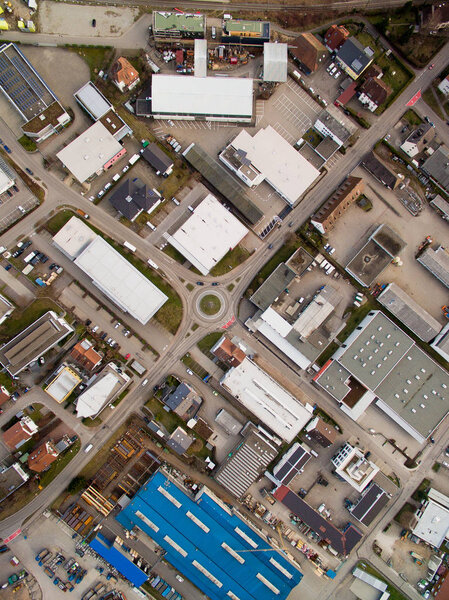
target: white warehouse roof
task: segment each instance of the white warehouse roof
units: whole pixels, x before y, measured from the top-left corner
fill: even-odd
[[[74,93],[74,97],[90,112],[95,120],[98,120],[112,108],[112,104],[107,100],[91,81],[89,81]]]
[[[208,56],[207,45],[207,40],[203,39],[194,39],[194,73],[195,77],[207,77]]]
[[[219,202],[212,194],[208,194],[204,200],[195,208],[194,212],[180,228],[171,236],[167,236],[167,240],[174,247],[204,275],[208,274],[211,269],[224,257],[226,253],[237,245],[248,233],[248,229]]]
[[[279,43],[268,43],[264,43],[264,53],[263,80],[269,82],[287,82],[287,63],[288,59],[287,54],[287,44]]]
[[[220,382],[222,386],[277,435],[288,442],[292,441],[312,417],[311,413],[292,395],[247,357],[238,367],[234,367],[227,371]]]
[[[98,236],[95,232],[79,218],[73,216],[55,235],[53,238],[53,244],[62,252],[72,260],[73,260]]]
[[[47,387],[45,390],[51,397],[59,403],[63,402],[65,398],[69,395],[82,380],[82,378],[70,368],[64,367]]]
[[[167,301],[168,297],[152,283],[141,273],[123,256],[112,247],[102,237],[97,236],[74,261],[77,266],[87,274],[101,291],[124,311],[128,313],[145,325],[149,320],[162,306]]]
[[[98,414],[108,400],[116,385],[120,383],[120,379],[119,376],[111,372],[110,372],[93,384],[84,392],[79,396],[76,405],[77,413],[77,417],[82,418],[92,417]]]
[[[63,164],[76,178],[81,183],[88,179],[97,172],[101,172],[105,164],[124,149],[119,143],[99,120],[59,152],[55,155]]]
[[[253,111],[253,80],[246,78],[216,77],[184,77],[177,75],[158,74],[152,76],[152,114],[185,115],[202,115],[252,117]]]
[[[260,129],[253,138],[245,129],[241,131],[231,144],[234,149],[245,152],[248,159],[254,167],[264,175],[265,179],[289,204],[293,205],[315,180],[319,175],[319,171],[300,154],[270,125],[264,129]]]

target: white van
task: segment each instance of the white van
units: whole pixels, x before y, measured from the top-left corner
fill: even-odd
[[[93,445],[94,444],[90,443],[85,447],[84,452],[86,453],[90,452],[93,447]]]
[[[147,377],[146,379],[143,380],[141,384],[142,387],[147,385],[148,381]]]
[[[149,221],[146,222],[146,223],[149,228],[154,231],[155,229],[156,231],[156,226],[155,226]]]
[[[172,197],[172,201],[176,204],[174,205],[178,205],[181,203],[175,198],[177,197]]]
[[[211,31],[211,35],[212,39],[216,39],[216,27],[212,26]]]

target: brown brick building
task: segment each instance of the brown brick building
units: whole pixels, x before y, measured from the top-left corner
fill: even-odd
[[[311,223],[320,233],[325,234],[333,228],[336,220],[350,207],[357,198],[363,194],[364,188],[364,180],[358,177],[348,176],[344,182],[324,204],[312,216]]]

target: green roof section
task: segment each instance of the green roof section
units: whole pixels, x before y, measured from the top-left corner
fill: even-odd
[[[159,32],[168,31],[166,32],[177,31],[195,33],[205,32],[206,26],[206,22],[205,15],[199,15],[188,13],[176,13],[157,11],[153,11],[153,28]]]
[[[247,32],[258,33],[262,35],[266,29],[268,22],[258,21],[234,20],[228,20],[225,25],[226,31],[231,32],[238,32],[243,33]]]
[[[251,225],[256,224],[263,216],[263,212],[247,197],[239,183],[235,181],[228,171],[216,161],[199,146],[196,144],[191,144],[183,153],[184,158],[220,193],[232,204]]]

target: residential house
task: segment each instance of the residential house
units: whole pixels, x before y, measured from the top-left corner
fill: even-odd
[[[431,125],[427,123],[421,123],[419,127],[412,132],[406,139],[400,147],[406,154],[412,158],[423,151],[425,148],[432,140],[435,136],[435,128]]]
[[[97,367],[101,363],[102,355],[97,352],[94,348],[92,342],[86,339],[83,339],[74,346],[70,354],[71,358],[83,366],[86,370],[91,371]]]
[[[3,433],[3,441],[8,448],[13,451],[17,449],[33,437],[33,436],[38,430],[37,424],[28,416],[23,416],[19,421]]]
[[[149,188],[143,183],[139,179],[133,180],[128,179],[118,186],[109,198],[109,201],[116,210],[127,219],[133,222],[141,213],[145,211],[149,214],[161,203],[161,194],[155,190]]]
[[[347,39],[338,51],[336,55],[336,63],[354,80],[358,78],[373,61],[373,56],[368,56],[363,47],[357,39],[353,37]]]
[[[289,48],[289,52],[292,58],[305,73],[309,75],[317,70],[321,64],[323,64],[326,58],[327,54],[326,48],[321,43],[312,33],[303,33],[295,39]]]
[[[155,143],[151,143],[142,151],[142,156],[150,165],[156,172],[157,175],[161,175],[165,177],[169,176],[173,169],[174,163],[172,159]]]
[[[123,57],[119,57],[111,67],[111,78],[113,82],[119,89],[122,92],[131,91],[140,81],[139,74],[127,59]]]
[[[349,37],[350,33],[344,26],[340,25],[333,24],[326,33],[324,37],[324,41],[327,49],[331,52],[338,50]]]
[[[225,336],[222,336],[217,342],[210,350],[213,355],[226,364],[231,367],[238,366],[246,357],[245,352]]]
[[[47,441],[36,448],[28,455],[28,467],[32,470],[39,473],[46,471],[49,467],[58,457],[59,453],[52,441]]]
[[[391,88],[384,83],[381,79],[370,77],[365,80],[365,81],[360,88],[359,102],[365,106],[369,111],[373,112],[383,104],[384,104],[391,92]]]

